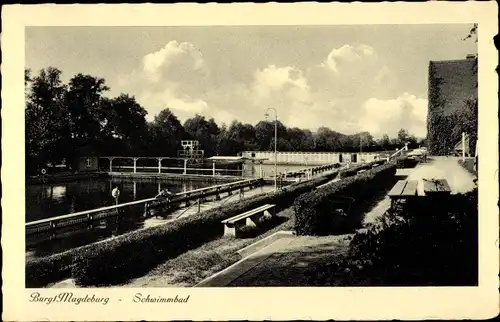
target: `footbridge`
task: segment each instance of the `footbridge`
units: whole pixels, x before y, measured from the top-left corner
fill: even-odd
[[[228,173],[234,176],[241,176],[243,170],[239,169],[234,169],[220,168],[221,164],[228,164],[216,159],[197,159],[195,163],[194,160],[183,157],[150,157],[118,156],[101,156],[97,159],[104,160],[108,160],[109,164],[108,172],[113,174],[117,170],[121,171],[124,170],[134,174],[143,172],[161,174],[166,172],[169,174],[173,174],[186,175],[190,172],[207,176],[208,175],[215,176],[221,173]],[[157,166],[153,166],[139,165],[139,160],[154,160],[157,162]],[[173,161],[183,164],[183,166],[164,166],[164,162]],[[112,162],[115,160],[126,160],[130,165],[117,165]],[[199,166],[205,162],[211,163],[211,166],[203,168]]]

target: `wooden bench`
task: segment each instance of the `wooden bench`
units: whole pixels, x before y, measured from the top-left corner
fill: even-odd
[[[267,216],[270,217],[275,216],[275,204],[267,204],[262,206],[222,221],[224,225],[224,236],[233,236],[237,237],[238,232],[242,227],[249,226],[256,226],[256,222],[263,217]]]
[[[396,203],[403,200],[404,201],[417,196],[417,189],[418,181],[414,180],[399,180],[391,190],[388,194],[391,200],[391,207]]]
[[[429,180],[423,179],[424,185],[424,192],[426,196],[446,196],[451,194],[451,189],[446,179]]]

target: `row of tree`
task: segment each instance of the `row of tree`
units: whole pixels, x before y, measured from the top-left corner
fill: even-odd
[[[235,155],[244,150],[274,150],[274,122],[262,121],[254,125],[234,121],[230,125],[223,124],[219,126],[212,118],[208,119],[201,115],[195,115],[182,124],[169,108],[163,109],[150,123],[146,119],[147,112],[136,100],[134,96],[124,94],[111,98],[104,96],[109,89],[102,78],[80,74],[73,76],[66,85],[61,80],[61,71],[56,68],[50,67],[40,71],[38,75],[32,75],[30,70],[25,70],[26,102],[25,116],[26,126],[26,161],[28,165],[36,166],[49,162],[59,162],[63,159],[73,163],[79,156],[98,155],[144,156],[176,156],[180,146],[180,141],[188,139],[199,141],[206,156],[219,155]],[[400,130],[397,138],[390,138],[386,135],[376,141],[369,132],[348,135],[337,132],[325,127],[320,127],[316,133],[298,128],[289,128],[277,121],[277,149],[281,151],[367,151],[394,149],[408,142],[413,145],[420,143],[404,129]]]

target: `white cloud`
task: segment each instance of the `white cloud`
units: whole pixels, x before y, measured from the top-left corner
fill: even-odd
[[[150,77],[153,81],[157,82],[166,79],[170,79],[178,77],[187,72],[199,71],[204,72],[205,63],[202,55],[200,51],[196,49],[194,45],[186,42],[180,43],[174,40],[167,43],[164,47],[157,51],[143,56],[142,65],[144,73]]]
[[[309,88],[307,81],[302,72],[302,71],[294,67],[289,66],[285,67],[276,67],[275,65],[271,65],[261,70],[257,70],[254,74],[253,88],[258,99],[265,99],[272,95],[277,91],[287,92],[295,98],[301,100],[305,100],[308,98]]]
[[[208,103],[199,94],[205,92],[208,84],[208,69],[202,54],[193,44],[186,42],[180,43],[173,40],[157,51],[149,53],[142,57],[140,66],[127,75],[120,75],[117,80],[120,85],[128,87],[137,97],[138,102],[145,107],[148,112],[147,119],[151,120],[162,110],[168,107],[181,119],[189,117],[197,113],[206,112],[209,108]]]
[[[375,98],[370,98],[363,104],[362,111],[358,124],[361,130],[369,131],[373,135],[377,137],[387,133],[390,137],[395,137],[399,129],[404,128],[412,134],[418,137],[425,137],[426,133],[427,99],[423,98],[419,98],[409,93],[405,93],[394,99],[382,100]]]
[[[323,64],[323,66],[326,66],[333,71],[337,73],[339,72],[339,64],[346,62],[353,63],[372,56],[374,55],[374,49],[370,46],[362,44],[358,45],[349,45],[347,44],[341,47],[333,49],[329,54],[326,60]]]

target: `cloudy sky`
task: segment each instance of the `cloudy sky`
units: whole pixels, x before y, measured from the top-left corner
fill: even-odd
[[[135,95],[140,104],[148,111],[148,120],[167,106],[183,121],[197,113],[214,118],[219,123],[230,123],[233,119],[253,124],[264,119],[265,110],[270,106],[278,110],[278,118],[287,125],[315,130],[322,125],[343,133],[370,132],[377,137],[384,133],[394,136],[400,128],[406,128],[409,132],[421,137],[425,136],[426,130],[428,64],[430,60],[464,59],[467,54],[478,52],[473,41],[462,41],[472,25],[368,25],[346,26],[269,26],[207,27],[31,27],[26,29],[26,67],[36,72],[49,66],[62,69],[64,82],[77,73],[85,73],[104,78],[111,89],[109,97],[125,93]]]

